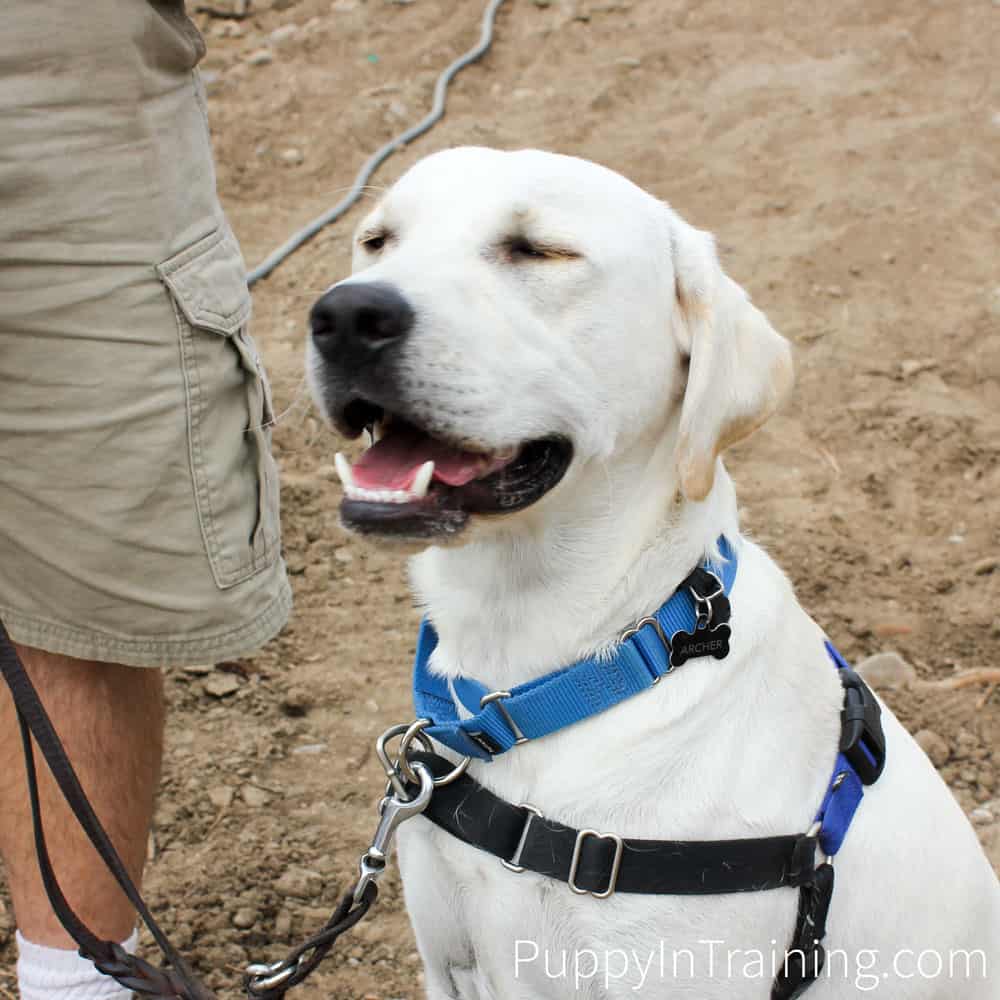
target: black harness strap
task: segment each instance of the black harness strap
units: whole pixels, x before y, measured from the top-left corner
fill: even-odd
[[[496,857],[513,871],[530,871],[568,883],[572,889],[603,897],[615,892],[650,894],[697,895],[763,891],[783,887],[799,887],[799,903],[795,930],[782,967],[772,987],[771,1000],[796,1000],[819,975],[826,957],[821,944],[833,889],[833,867],[828,862],[815,866],[817,838],[809,834],[720,841],[660,841],[623,838],[591,830],[578,830],[541,816],[535,809],[506,802],[465,774],[436,790],[423,816],[458,839]],[[435,753],[414,753],[411,759],[425,763],[437,778],[452,771],[453,763]]]
[[[535,810],[506,802],[465,774],[446,786],[437,787],[423,815],[455,837],[506,862],[510,867],[526,869],[570,884],[583,892],[696,895],[759,891],[785,886],[796,887],[812,881],[817,840],[814,836],[798,835],[716,841],[668,841],[631,839],[575,829],[539,815]],[[453,763],[437,754],[412,753],[412,760],[425,763],[437,778],[453,770]]]
[[[784,962],[772,986],[771,1000],[797,1000],[818,977],[824,968],[826,954],[821,942],[826,933],[826,921],[834,886],[834,868],[829,861],[816,867],[813,880],[801,887],[796,925]]]

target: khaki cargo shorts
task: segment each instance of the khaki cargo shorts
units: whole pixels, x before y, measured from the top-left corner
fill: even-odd
[[[290,594],[280,550],[277,468],[270,452],[271,407],[265,375],[247,327],[251,307],[240,251],[217,200],[204,98],[195,70],[204,47],[180,0],[4,0],[0,14],[0,616],[17,642],[66,655],[143,666],[213,662],[249,653],[278,632],[289,615]]]

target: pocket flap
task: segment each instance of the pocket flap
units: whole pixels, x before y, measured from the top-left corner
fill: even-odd
[[[156,272],[170,290],[188,322],[195,326],[209,329],[228,336],[246,324],[251,312],[251,298],[246,282],[245,267],[239,247],[231,231],[225,225],[157,266]]]

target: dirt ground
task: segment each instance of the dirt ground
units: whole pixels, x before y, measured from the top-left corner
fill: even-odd
[[[602,161],[671,202],[691,223],[716,232],[728,268],[796,346],[798,382],[791,404],[728,461],[741,495],[745,524],[790,573],[801,600],[851,659],[894,648],[928,681],[1000,660],[1000,286],[995,266],[1000,118],[996,0],[847,0],[837,5],[739,0],[508,0],[491,55],[457,78],[445,123],[386,164],[375,180],[387,185],[420,156],[449,145],[539,146]],[[340,443],[318,424],[301,383],[306,313],[317,295],[345,272],[356,211],[312,242],[255,291],[254,332],[271,371],[282,419],[274,437],[284,476],[283,519],[297,607],[292,625],[253,660],[171,673],[167,761],[148,866],[148,898],[167,930],[216,988],[231,996],[246,961],[279,958],[286,946],[319,926],[351,879],[372,830],[380,782],[371,742],[384,727],[411,718],[407,684],[417,622],[400,558],[347,538],[336,525],[340,490],[330,464]],[[438,70],[474,42],[484,2],[471,0],[254,0],[252,18],[238,22],[198,15],[210,47],[205,65],[222,197],[251,264],[336,200],[374,148],[425,113]],[[1000,693],[978,686],[946,694],[921,687],[882,692],[910,730],[936,733],[942,770],[1000,869]],[[421,996],[420,973],[395,874],[389,875],[377,911],[296,995],[305,998],[411,998]],[[14,994],[12,930],[0,896],[0,996]]]

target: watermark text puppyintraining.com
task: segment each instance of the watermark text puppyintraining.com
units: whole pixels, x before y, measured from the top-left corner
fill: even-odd
[[[540,977],[571,982],[578,991],[597,980],[606,987],[627,982],[636,993],[646,988],[662,988],[664,983],[705,980],[773,980],[789,960],[787,953],[772,940],[772,951],[730,948],[724,940],[698,940],[696,949],[671,947],[663,940],[655,950],[619,949],[548,949],[529,939],[517,939],[513,950],[515,979]],[[955,982],[984,981],[988,978],[987,957],[982,949],[951,949],[945,952],[932,949],[902,949],[892,954],[866,948],[853,953],[830,947],[818,976],[851,983],[860,992],[874,992],[884,984],[912,979],[941,979]]]

